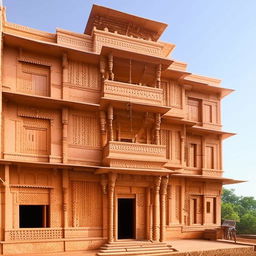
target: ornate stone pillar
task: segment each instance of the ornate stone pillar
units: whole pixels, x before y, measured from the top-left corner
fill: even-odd
[[[160,195],[161,193],[161,218],[160,235],[160,240],[162,243],[165,239],[166,225],[166,201],[167,189],[169,178],[168,176],[164,176],[166,177],[162,177],[161,188]]]
[[[110,105],[108,107],[108,118],[109,134],[109,141],[113,141],[114,137],[113,139],[113,107],[114,106]]]
[[[161,121],[161,117],[160,113],[156,113],[155,116],[155,143],[156,145],[160,145],[160,129]]]
[[[160,64],[158,64],[156,70],[156,87],[159,88],[160,88],[161,82],[161,75],[162,65]]]
[[[146,191],[146,205],[147,209],[145,210],[147,210],[146,214],[147,218],[147,238],[148,240],[152,240],[152,224],[151,207],[151,190],[149,186]]]
[[[113,65],[113,54],[111,53],[109,53],[108,58],[109,73],[109,78],[110,80],[114,80]]]
[[[117,175],[116,173],[109,173],[108,180],[108,196],[109,206],[108,204],[109,212],[109,217],[108,234],[108,240],[109,242],[113,242],[114,240],[114,194],[115,186]]]
[[[157,176],[155,177],[154,178],[154,184],[153,188],[154,190],[153,215],[153,240],[157,242],[159,242],[160,234],[160,214],[159,199],[159,195],[161,179],[161,176]]]
[[[4,167],[4,174],[5,196],[5,212],[4,219],[5,227],[4,225],[5,231],[11,229],[12,227],[12,201],[10,189],[10,167],[7,163]],[[9,238],[5,237],[5,241],[6,240]]]
[[[68,186],[69,184],[68,171],[67,169],[63,169],[62,176],[62,182],[63,198],[63,227],[66,228],[68,227],[68,208],[67,210],[68,204]]]
[[[68,153],[68,135],[68,110],[67,108],[63,108],[62,111],[62,161],[63,163],[67,163]]]
[[[105,79],[105,72],[106,66],[105,59],[102,55],[100,58],[100,70],[102,82],[103,83]]]
[[[183,129],[181,137],[181,165],[184,166],[185,166],[185,160],[186,162],[185,157],[185,145],[186,131],[186,127],[187,126],[183,125]]]
[[[107,197],[107,186],[108,182],[107,177],[104,173],[102,176],[101,174],[101,183],[103,195],[102,200],[102,207],[103,215],[102,213],[103,221],[103,233],[102,231],[103,238],[107,237],[108,234],[107,233],[108,214]]]
[[[106,115],[105,111],[101,110],[103,111],[100,111],[100,124],[101,138],[101,142],[103,148],[106,144]]]

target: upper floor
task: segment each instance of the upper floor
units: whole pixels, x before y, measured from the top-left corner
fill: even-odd
[[[8,22],[4,16],[5,9],[1,9],[3,42],[2,55],[3,132],[2,155],[4,159],[70,164],[105,166],[117,168],[153,169],[158,170],[169,169],[193,174],[222,175],[222,139],[231,135],[221,131],[221,99],[233,90],[220,87],[220,80],[192,74],[186,71],[186,64],[167,57],[174,48],[174,44],[164,43],[158,40],[167,25],[123,13],[103,7],[93,6],[84,35],[58,29],[54,35]]]

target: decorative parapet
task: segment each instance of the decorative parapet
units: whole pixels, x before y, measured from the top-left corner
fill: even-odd
[[[58,29],[57,32],[57,44],[72,48],[78,49],[83,51],[87,51],[91,52],[92,50],[92,37],[88,35],[81,34],[68,31],[60,29]]]
[[[4,25],[4,32],[22,36],[39,40],[55,43],[56,39],[56,35],[52,33],[48,33],[43,31],[32,28],[9,22],[6,21]]]
[[[162,168],[166,161],[166,147],[162,145],[147,144],[131,143],[114,141],[110,141],[104,149],[104,157],[103,162],[108,165],[112,167],[134,168],[153,169],[151,168],[157,169]]]
[[[5,231],[5,235],[6,241],[15,241],[34,240],[55,239],[59,239],[63,238],[63,229],[61,228],[23,228],[21,229],[15,229],[7,230]]]
[[[165,43],[150,41],[148,41],[141,39],[134,38],[118,34],[100,30],[94,29],[93,32],[93,51],[100,54],[102,46],[104,46],[116,48],[123,50],[130,51],[138,53],[143,54],[160,57],[166,57],[166,56],[171,50],[169,49],[170,47],[170,43],[167,48],[166,43]],[[174,45],[171,45],[172,47],[171,48],[174,48]],[[166,50],[168,47],[168,51],[166,51]]]
[[[130,101],[134,103],[150,104],[153,105],[162,106],[163,104],[163,90],[158,88],[147,87],[147,86],[136,85],[120,82],[108,80],[105,80],[104,83],[103,94],[104,98],[108,98],[118,100]]]

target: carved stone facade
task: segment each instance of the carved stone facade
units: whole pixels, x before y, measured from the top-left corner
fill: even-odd
[[[222,177],[222,140],[233,134],[221,131],[220,102],[232,90],[221,88],[219,80],[185,73],[186,64],[167,58],[175,45],[158,41],[166,25],[162,23],[141,18],[99,6],[94,5],[84,34],[58,29],[55,35],[5,21],[5,8],[0,8],[1,23],[0,30],[2,59],[0,59],[2,88],[1,93],[0,124],[1,130],[0,153],[0,254],[51,252],[98,249],[102,244],[123,239],[148,240],[160,242],[176,238],[201,238],[206,228],[217,229],[220,225],[220,205],[222,184],[236,181]],[[102,10],[107,14],[102,16]]]

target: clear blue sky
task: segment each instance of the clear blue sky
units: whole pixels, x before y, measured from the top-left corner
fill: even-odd
[[[227,187],[236,189],[236,194],[247,196],[256,196],[256,106],[256,16],[256,0],[213,0],[110,0],[75,0],[71,1],[65,0],[4,0],[4,4],[7,8],[7,17],[8,21],[32,27],[54,33],[57,27],[82,33],[84,29],[91,7],[93,3],[105,6],[151,19],[162,21],[169,25],[161,39],[176,44],[176,48],[171,56],[175,59],[187,62],[189,71],[195,73],[222,79],[222,86],[235,89],[234,93],[223,100],[223,129],[227,131],[236,132],[237,136],[227,139],[224,143],[224,176],[237,179],[250,180],[246,183]]]

